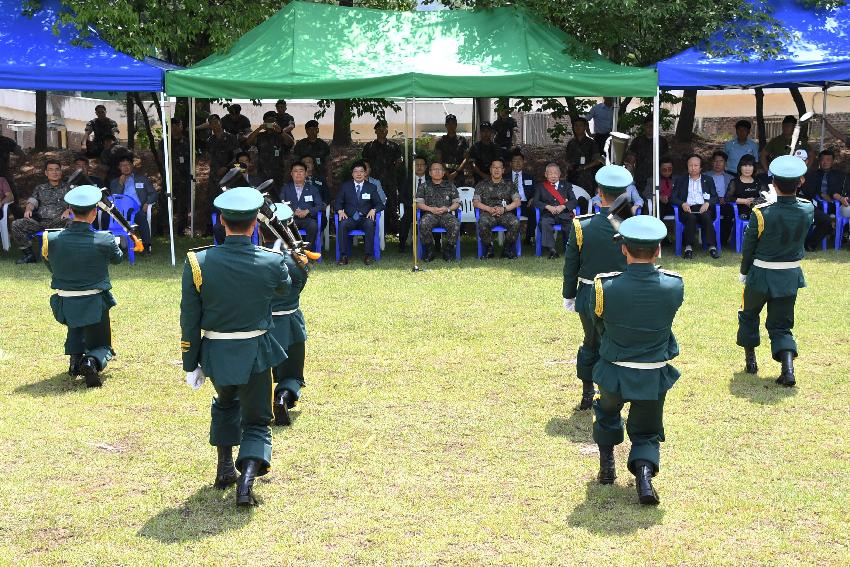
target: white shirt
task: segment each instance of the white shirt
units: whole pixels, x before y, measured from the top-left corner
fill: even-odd
[[[688,205],[701,205],[705,203],[705,200],[702,189],[701,178],[695,179],[688,177],[688,196],[686,201]]]
[[[302,184],[301,186],[295,185],[296,195],[297,199],[295,200],[300,201],[304,187]]]

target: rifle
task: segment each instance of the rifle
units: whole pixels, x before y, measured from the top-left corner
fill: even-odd
[[[97,207],[106,213],[112,218],[125,230],[133,244],[133,250],[136,252],[143,252],[144,246],[137,233],[138,225],[132,224],[125,219],[122,213],[116,208],[114,203],[110,201],[106,193],[107,189],[105,187],[100,189],[102,194],[101,199],[97,204]],[[67,179],[67,184],[73,187],[72,182],[80,176],[83,184],[94,185],[82,169],[78,169]]]

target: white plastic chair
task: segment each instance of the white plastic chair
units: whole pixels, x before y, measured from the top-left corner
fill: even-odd
[[[0,219],[0,242],[4,251],[8,251],[11,247],[8,223],[8,208],[11,203],[7,203],[2,206],[3,214],[2,219]]]

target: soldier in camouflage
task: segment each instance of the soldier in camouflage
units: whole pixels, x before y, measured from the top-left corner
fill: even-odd
[[[515,186],[509,181],[504,179],[505,163],[504,158],[495,157],[490,164],[490,179],[479,182],[476,186],[473,198],[473,206],[480,211],[478,222],[479,237],[484,248],[482,258],[493,258],[494,254],[492,241],[493,237],[492,229],[497,226],[501,226],[507,229],[502,253],[502,257],[511,258],[516,258],[516,241],[519,230],[519,221],[515,211],[521,204],[520,196]]]
[[[456,188],[452,182],[445,180],[445,168],[441,162],[433,162],[429,170],[431,178],[417,193],[416,198],[417,207],[422,213],[420,224],[420,237],[424,250],[424,261],[429,262],[433,259],[434,241],[432,230],[437,227],[446,229],[445,237],[442,243],[442,256],[445,261],[451,261],[456,245],[460,223],[455,213],[460,206],[460,199]]]

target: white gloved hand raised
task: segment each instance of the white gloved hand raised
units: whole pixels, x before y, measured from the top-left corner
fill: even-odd
[[[563,306],[566,311],[575,313],[575,300],[574,298],[570,299],[565,298],[563,301]]]
[[[275,252],[280,252],[282,247],[283,243],[281,239],[277,239],[274,244],[272,248]]]
[[[186,383],[194,390],[198,390],[202,386],[205,381],[205,377],[202,369],[199,365],[194,371],[186,373]]]
[[[741,284],[746,284],[747,280],[747,275],[743,274],[739,274],[738,278]]]

